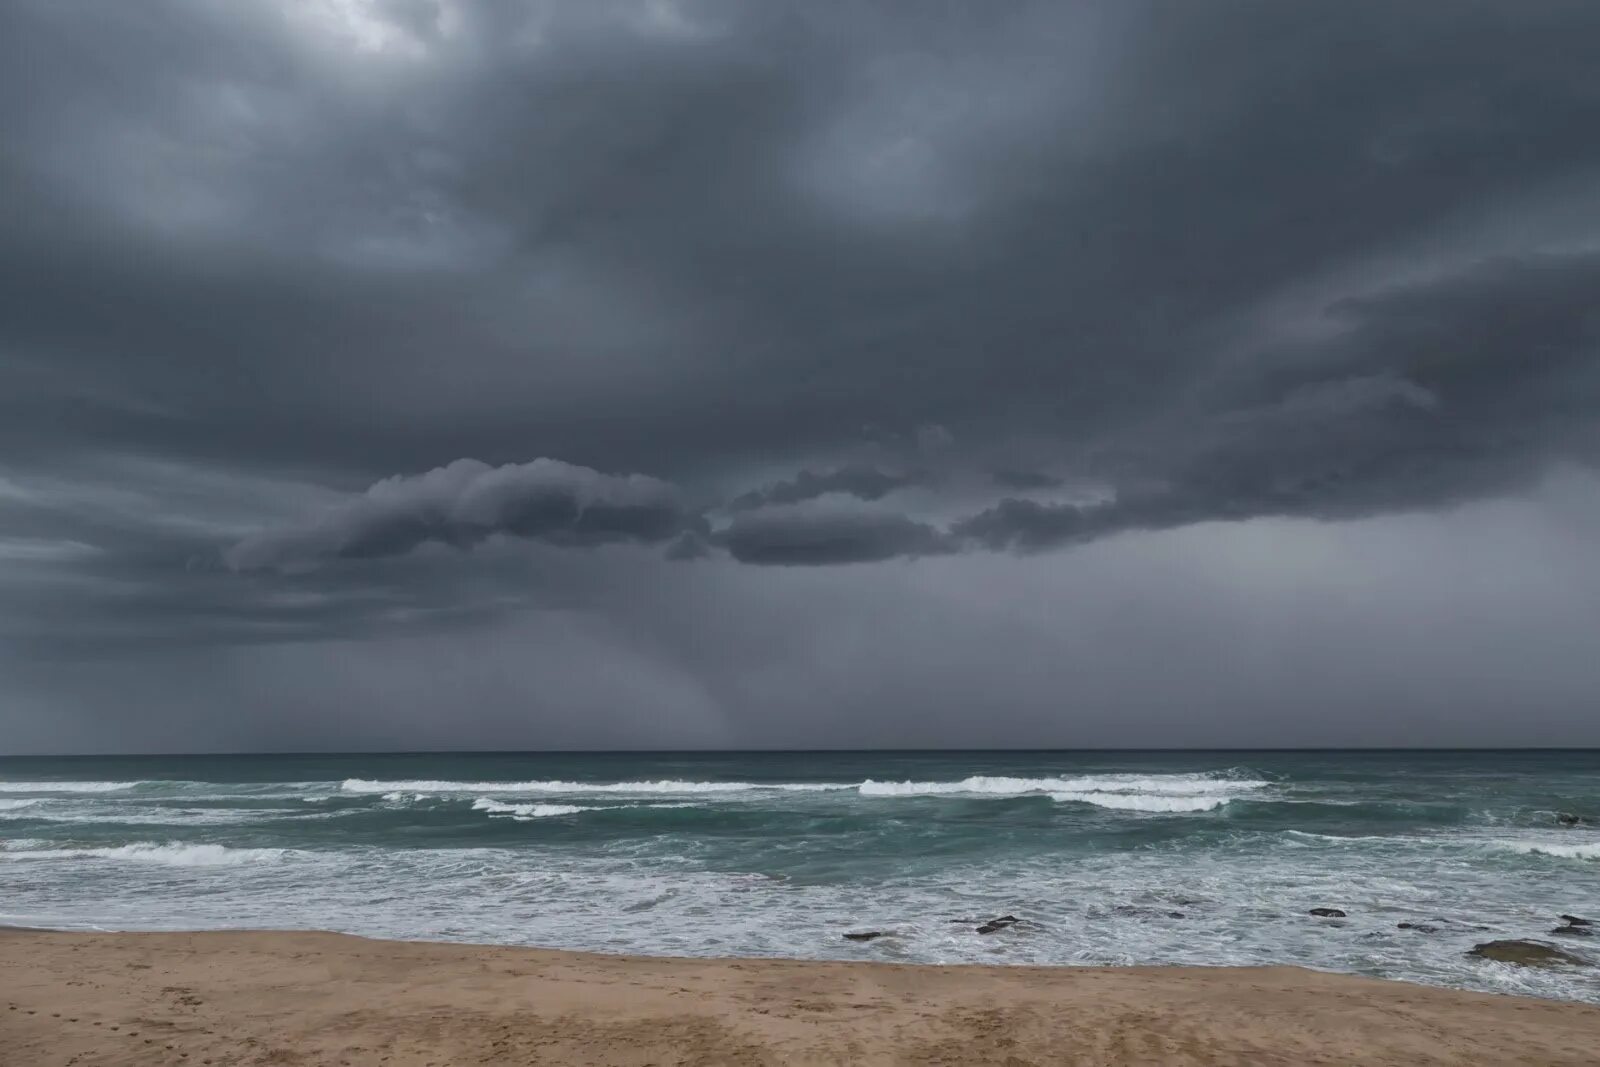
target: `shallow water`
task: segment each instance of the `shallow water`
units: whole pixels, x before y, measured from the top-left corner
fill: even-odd
[[[1473,943],[1497,937],[1546,937],[1561,912],[1600,917],[1600,752],[857,753],[292,756],[0,759],[0,922],[78,928],[307,927],[382,936],[518,943],[626,952],[963,962],[1082,964],[1292,964],[1444,985],[1600,1002],[1600,968],[1530,971],[1466,958]],[[985,936],[973,932],[974,921],[1011,912],[1031,923]],[[843,940],[843,931],[873,929],[893,934],[864,945]],[[1600,937],[1556,942],[1600,959]],[[1343,921],[1308,916],[1317,905],[1346,909]],[[1576,829],[1557,826],[1557,811],[1586,817]],[[1405,920],[1438,926],[1431,935],[1396,928]]]

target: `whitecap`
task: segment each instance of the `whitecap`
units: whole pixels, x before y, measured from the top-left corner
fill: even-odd
[[[132,789],[149,783],[143,781],[0,781],[0,792],[31,793],[99,793]]]
[[[418,793],[601,794],[626,794],[737,793],[767,791],[806,792],[834,791],[857,788],[849,784],[817,783],[763,783],[665,780],[653,781],[589,782],[542,780],[515,782],[479,781],[409,780],[386,781],[382,780],[348,779],[341,784],[343,792],[361,794]]]
[[[41,848],[8,848],[0,851],[0,857],[10,860],[100,859],[184,867],[228,866],[245,864],[277,862],[285,856],[289,850],[273,848],[236,848],[213,844],[197,844],[138,842],[119,846],[81,849]]]
[[[541,803],[519,804],[509,804],[486,798],[479,798],[472,805],[473,809],[487,812],[493,815],[499,814],[510,815],[517,818],[543,818],[576,814],[587,811],[601,810],[597,808],[573,805]]]
[[[1576,843],[1533,841],[1498,841],[1492,843],[1492,847],[1500,850],[1530,855],[1541,855],[1559,858],[1587,860],[1600,860],[1600,842]]]
[[[957,781],[918,781],[884,782],[869,780],[857,787],[862,796],[893,797],[935,796],[965,794],[999,796],[1018,796],[1048,794],[1056,798],[1098,803],[1105,798],[1131,798],[1126,804],[1104,803],[1106,807],[1120,807],[1126,810],[1208,810],[1235,796],[1265,788],[1270,783],[1253,779],[1238,779],[1205,774],[1148,775],[1113,774],[1062,778],[1025,778],[994,776],[973,776]],[[1139,808],[1137,804],[1144,798],[1195,798],[1194,807]]]

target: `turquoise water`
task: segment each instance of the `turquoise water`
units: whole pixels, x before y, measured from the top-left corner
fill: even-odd
[[[78,928],[304,927],[382,936],[518,943],[626,952],[959,962],[1078,964],[1292,964],[1444,985],[1600,1002],[1600,968],[1526,971],[1463,956],[1477,940],[1544,936],[1600,960],[1600,941],[1551,937],[1559,913],[1600,916],[1600,751],[1430,752],[480,754],[0,759],[0,922]],[[992,935],[975,934],[974,921],[1009,912],[1030,922]],[[846,930],[886,930],[890,935],[862,945],[841,938]],[[1348,911],[1343,921],[1308,916],[1319,905]],[[1557,812],[1582,815],[1582,826],[1560,827]],[[1398,929],[1398,922],[1430,923],[1433,934]]]

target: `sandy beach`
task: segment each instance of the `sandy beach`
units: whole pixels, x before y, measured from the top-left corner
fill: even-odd
[[[0,937],[0,1063],[22,1067],[143,1064],[461,1065],[466,1064],[643,1065],[736,1064],[1162,1065],[1457,1064],[1593,1065],[1600,1056],[1600,1007],[1444,990],[1288,968],[1058,968],[905,966],[861,963],[641,958],[502,947],[377,941],[327,933],[245,932],[88,934],[7,930]]]

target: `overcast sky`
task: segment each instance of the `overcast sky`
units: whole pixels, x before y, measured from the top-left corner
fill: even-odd
[[[682,0],[8,0],[0,25],[0,752],[557,747],[1139,746],[1600,744],[1600,6],[1588,0],[1257,2],[765,3]]]

